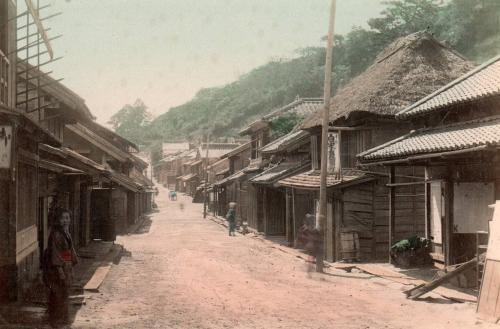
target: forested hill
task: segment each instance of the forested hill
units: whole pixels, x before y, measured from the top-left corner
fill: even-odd
[[[200,90],[192,100],[180,106],[171,109],[151,122],[147,120],[137,120],[133,106],[128,105],[115,115],[113,124],[117,132],[131,138],[136,142],[143,145],[168,140],[177,140],[200,137],[208,131],[214,136],[235,136],[244,125],[278,107],[291,102],[296,96],[307,97],[322,97],[323,71],[325,50],[321,48],[306,48],[297,52],[296,58],[286,60],[276,60],[255,69],[234,82],[221,87]],[[337,35],[335,39],[333,72],[334,90],[365,70],[369,66],[380,51],[397,38],[419,31],[426,30],[473,61],[479,63],[500,53],[500,0],[396,0],[387,2],[387,7],[379,16],[368,21],[368,28],[354,27],[347,35]],[[147,119],[147,113],[141,113]],[[129,132],[136,132],[129,137]]]
[[[324,49],[306,49],[298,58],[287,61],[278,61],[269,63],[258,68],[243,76],[237,81],[222,87],[200,90],[192,100],[180,106],[171,109],[166,113],[156,118],[152,123],[152,133],[162,136],[165,140],[199,136],[209,130],[213,136],[229,136],[237,134],[238,129],[245,123],[268,112],[273,108],[292,101],[297,95],[310,97],[321,96],[323,75]]]

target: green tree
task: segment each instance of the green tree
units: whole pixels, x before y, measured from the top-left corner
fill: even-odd
[[[123,137],[128,139],[137,144],[142,145],[145,143],[146,138],[149,125],[151,124],[152,116],[148,111],[147,107],[141,99],[137,99],[133,105],[127,104],[124,107],[111,117],[110,121],[116,133]]]
[[[271,128],[276,137],[284,136],[293,130],[303,119],[294,113],[289,113],[276,118],[270,122]]]

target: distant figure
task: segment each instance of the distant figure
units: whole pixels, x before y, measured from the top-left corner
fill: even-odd
[[[175,201],[177,200],[177,196],[176,191],[170,191],[169,194],[169,198],[171,201]]]
[[[236,212],[235,207],[236,209],[236,203],[234,202],[230,202],[229,205],[229,209],[226,215],[226,220],[228,221],[229,229],[229,236],[235,236],[236,222]]]
[[[78,261],[69,230],[70,220],[70,212],[62,208],[57,208],[48,241],[48,247],[45,252],[43,265],[44,269],[43,274],[44,281],[48,289],[48,312],[50,324],[54,327],[66,324],[69,319],[69,290],[71,286],[73,277],[73,267]]]
[[[315,216],[311,214],[306,214],[305,219],[303,225],[299,229],[297,240],[297,246],[304,248],[309,256],[307,262],[308,264],[307,271],[312,273],[314,265],[316,262],[316,256],[318,255],[320,246],[320,237],[319,230],[315,226]]]

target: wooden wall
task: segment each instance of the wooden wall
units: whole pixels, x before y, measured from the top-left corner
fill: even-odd
[[[375,198],[373,182],[369,182],[346,188],[343,192],[342,196],[343,202],[342,209],[341,232],[355,231],[358,233],[360,246],[360,256],[362,260],[369,260],[375,258],[374,232],[375,216],[374,202]]]
[[[422,237],[426,237],[425,194],[425,184],[394,187],[395,193],[395,242],[416,235]],[[377,182],[374,186],[374,255],[374,259],[381,260],[389,260],[389,189],[386,185],[388,182],[388,178],[379,178]],[[396,175],[411,175],[417,177],[422,175],[423,168],[406,168],[396,172]],[[397,183],[415,182],[415,180],[411,179],[396,177]]]
[[[249,227],[256,230],[258,229],[258,201],[259,197],[258,192],[258,187],[252,184],[248,184],[247,193],[248,206],[247,207],[247,219]]]
[[[285,235],[286,223],[286,207],[285,192],[281,190],[273,188],[263,187],[266,192],[264,215],[264,231],[266,235]]]

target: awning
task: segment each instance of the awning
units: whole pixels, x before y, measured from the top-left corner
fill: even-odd
[[[95,174],[108,173],[105,167],[82,155],[66,147],[57,148],[46,144],[39,144],[40,150],[55,155],[59,157],[69,164],[68,168],[72,168],[83,172],[90,175]],[[49,164],[46,165],[49,166]]]
[[[240,170],[232,175],[214,183],[213,185],[216,186],[221,186],[232,182],[233,181],[240,179],[246,176],[246,174],[244,170]]]
[[[255,184],[273,184],[279,180],[289,176],[305,170],[310,167],[310,163],[285,162],[274,166],[265,170],[261,173],[253,177],[250,181]]]
[[[85,174],[84,172],[75,168],[54,162],[41,159],[39,162],[39,166],[50,171],[63,174]]]
[[[230,169],[228,168],[221,170],[215,173],[215,176],[225,175],[229,173],[230,171]]]
[[[291,187],[301,189],[320,189],[320,170],[313,170],[307,172],[292,176],[278,181],[278,185],[286,187]],[[344,187],[348,185],[358,184],[366,182],[374,179],[375,178],[357,170],[347,169],[343,169],[341,177],[339,180],[334,174],[328,174],[327,179],[327,188],[338,187]]]
[[[193,173],[192,174],[188,174],[181,177],[180,179],[185,182],[190,181],[196,178],[198,178],[198,175]]]
[[[138,184],[142,185],[143,188],[154,187],[154,183],[151,180],[141,173],[139,174],[133,174],[131,178]]]
[[[133,179],[123,174],[116,172],[111,172],[111,181],[133,192],[139,192],[141,188],[140,184],[136,183]]]
[[[440,156],[452,155],[462,153],[484,150],[488,148],[495,149],[500,147],[500,116],[495,116],[477,120],[457,123],[439,127],[418,130],[379,146],[371,149],[358,155],[359,161],[364,164],[368,164],[390,162],[395,163],[400,162],[415,161]]]
[[[68,148],[62,146],[61,150],[66,156],[70,157],[75,160],[99,172],[103,173],[107,172],[106,168],[102,165],[101,165],[94,161]]]
[[[266,145],[260,150],[263,153],[267,153],[272,154],[270,153],[280,152],[292,148],[297,148],[303,145],[309,141],[310,135],[308,132],[302,130],[298,130],[281,137]]]

